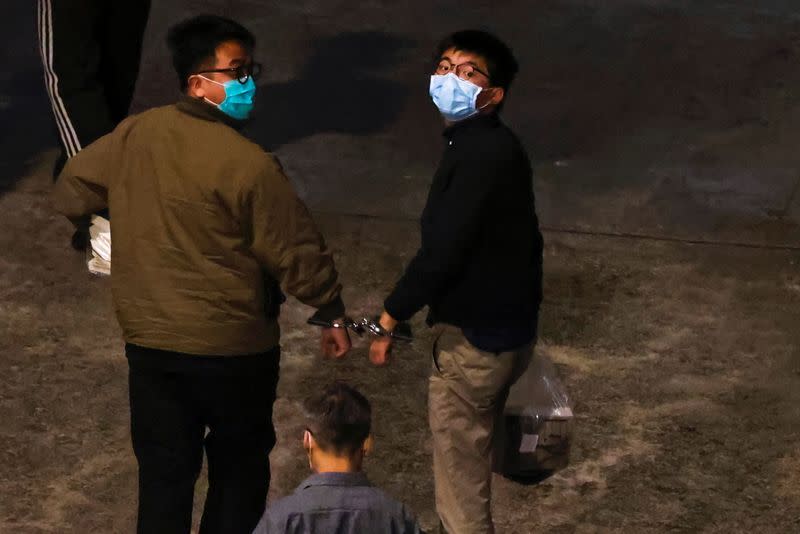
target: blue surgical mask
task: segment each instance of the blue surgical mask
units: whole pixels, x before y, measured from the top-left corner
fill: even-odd
[[[243,120],[248,118],[254,106],[254,96],[257,89],[252,77],[248,77],[247,81],[243,84],[236,79],[230,80],[224,83],[215,81],[200,75],[203,79],[221,86],[225,89],[225,99],[219,104],[213,102],[206,98],[205,101],[219,108],[222,112],[231,117],[238,120]]]
[[[468,81],[461,79],[452,72],[445,75],[431,75],[429,92],[433,101],[446,120],[453,122],[463,120],[476,114],[479,110],[476,106],[477,97],[482,88]]]

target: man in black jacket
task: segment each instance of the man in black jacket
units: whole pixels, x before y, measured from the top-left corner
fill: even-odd
[[[445,530],[454,534],[493,532],[490,505],[491,447],[509,389],[527,367],[535,346],[538,312],[542,296],[542,240],[536,216],[530,162],[518,139],[497,116],[518,67],[511,50],[496,37],[481,31],[461,31],[450,36],[439,45],[429,94],[445,119],[445,147],[421,220],[421,247],[387,299],[379,324],[388,332],[424,307],[429,306],[428,324],[436,328],[432,373],[429,386],[429,417],[432,434],[437,509]],[[392,337],[377,338],[371,346],[370,357],[374,364],[387,364]]]

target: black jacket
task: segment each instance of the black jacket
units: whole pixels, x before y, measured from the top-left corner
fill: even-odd
[[[396,319],[405,321],[427,304],[430,309],[428,324],[446,323],[466,329],[524,328],[536,320],[542,296],[542,240],[536,215],[530,161],[516,136],[493,114],[459,122],[445,130],[446,145],[421,218],[421,246],[385,303],[385,309]]]

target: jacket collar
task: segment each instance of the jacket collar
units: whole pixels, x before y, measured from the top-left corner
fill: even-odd
[[[320,473],[312,475],[300,484],[297,490],[302,490],[318,486],[342,486],[346,487],[359,486],[372,486],[367,477],[363,472],[347,473],[349,472],[329,472],[327,473]]]
[[[237,120],[227,115],[214,106],[201,99],[191,97],[187,95],[181,95],[176,105],[179,110],[190,115],[206,120],[216,122],[221,122],[237,130],[240,130],[247,124],[248,120]]]
[[[443,136],[447,138],[451,138],[463,132],[474,129],[481,128],[489,128],[497,126],[500,122],[500,118],[496,112],[485,114],[479,114],[473,117],[456,122],[446,127],[443,132]]]

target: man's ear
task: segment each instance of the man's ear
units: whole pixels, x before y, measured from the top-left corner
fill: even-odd
[[[303,446],[306,451],[309,452],[316,447],[316,444],[313,436],[310,431],[306,430],[303,436]]]
[[[500,87],[496,87],[492,89],[493,93],[490,99],[490,104],[495,106],[500,104],[504,100],[505,92],[504,88]]]
[[[488,99],[482,104],[482,107],[495,106],[499,105],[503,101],[505,94],[505,90],[501,87],[493,87],[482,91],[488,95]]]
[[[204,98],[206,95],[202,82],[202,78],[199,76],[190,76],[188,80],[187,90],[187,94],[192,97],[199,98]]]
[[[374,446],[374,440],[372,434],[369,434],[362,446],[362,449],[364,456],[368,456],[372,453]]]
[[[478,95],[476,103],[476,107],[480,110],[491,106],[494,107],[498,105],[503,101],[505,93],[504,89],[501,87],[492,87],[481,91]]]

